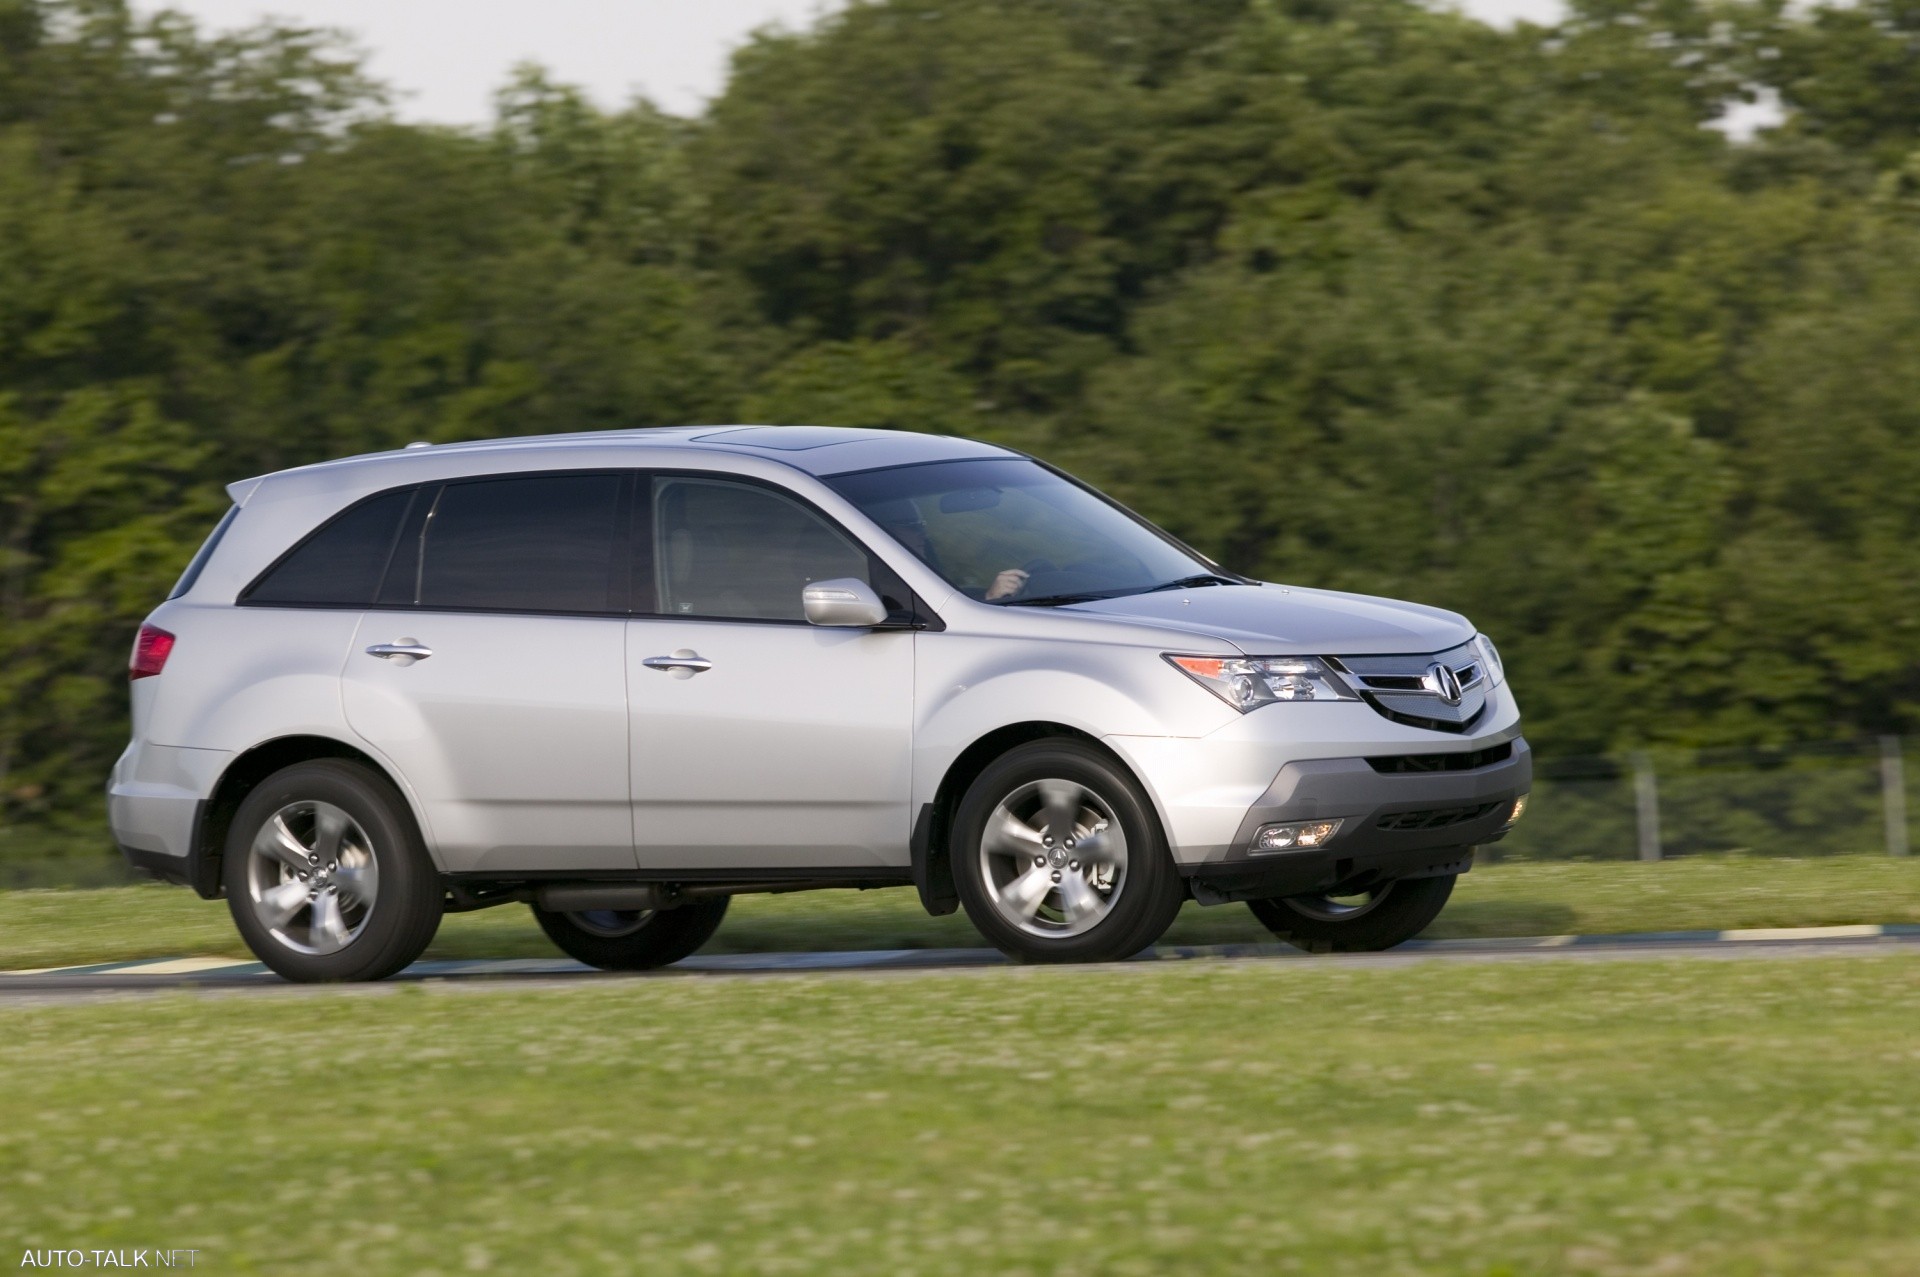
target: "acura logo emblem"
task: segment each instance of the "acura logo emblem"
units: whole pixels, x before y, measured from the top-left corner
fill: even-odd
[[[1430,665],[1422,679],[1423,686],[1448,706],[1458,706],[1463,698],[1463,691],[1457,674],[1444,663],[1437,662]]]

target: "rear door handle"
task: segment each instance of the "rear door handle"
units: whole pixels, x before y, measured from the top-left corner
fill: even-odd
[[[366,653],[385,659],[404,657],[422,660],[434,654],[431,648],[411,638],[402,638],[396,642],[375,644],[366,648]]]
[[[668,656],[656,656],[642,659],[641,664],[647,668],[667,672],[679,678],[686,678],[713,668],[712,662],[700,657],[690,649],[681,649]]]

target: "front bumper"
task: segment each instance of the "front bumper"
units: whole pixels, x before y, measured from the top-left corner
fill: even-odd
[[[1263,825],[1340,818],[1343,825],[1324,847],[1310,850],[1338,856],[1373,856],[1441,847],[1469,846],[1498,839],[1509,822],[1513,803],[1531,789],[1531,752],[1524,738],[1516,737],[1492,749],[1505,757],[1463,770],[1431,772],[1383,772],[1367,758],[1339,758],[1289,762],[1243,818],[1235,837],[1214,865],[1275,861],[1302,854],[1297,850],[1260,852],[1253,849],[1254,836]]]
[[[1348,821],[1328,850],[1351,848],[1355,854],[1490,842],[1500,820],[1438,830],[1442,838],[1375,839],[1378,818],[1393,811],[1440,810],[1517,796],[1530,785],[1530,756],[1521,737],[1520,712],[1504,683],[1492,691],[1478,731],[1465,737],[1391,722],[1364,704],[1336,702],[1270,706],[1240,716],[1223,728],[1202,737],[1112,735],[1104,738],[1148,789],[1180,871],[1243,859],[1253,829],[1264,823],[1338,816]],[[1527,763],[1501,770],[1490,786],[1484,768],[1417,774],[1382,774],[1366,763],[1369,758],[1474,754],[1505,745]]]
[[[1451,772],[1383,772],[1365,757],[1289,762],[1243,819],[1234,839],[1219,859],[1182,867],[1202,903],[1301,894],[1381,881],[1465,872],[1472,864],[1472,847],[1503,837],[1516,800],[1531,791],[1531,753],[1524,739],[1517,736],[1492,748],[1495,760]],[[1253,848],[1255,835],[1264,825],[1341,817],[1342,828],[1322,847],[1261,853]]]

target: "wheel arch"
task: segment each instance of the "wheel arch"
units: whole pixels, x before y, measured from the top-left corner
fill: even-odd
[[[238,754],[223,771],[211,794],[202,802],[196,819],[188,870],[191,885],[202,898],[213,899],[222,893],[222,860],[233,817],[248,794],[270,775],[297,763],[332,757],[361,764],[388,782],[401,796],[404,810],[418,832],[421,824],[404,787],[385,765],[365,751],[335,738],[316,735],[291,735],[268,740]]]
[[[967,790],[992,762],[1021,745],[1052,739],[1070,740],[1091,747],[1134,781],[1148,797],[1147,811],[1165,836],[1165,823],[1151,790],[1128,761],[1090,732],[1058,721],[1032,720],[1004,725],[985,733],[959,752],[944,772],[931,801],[922,805],[916,818],[911,847],[913,881],[929,914],[942,915],[956,911],[959,902],[952,875],[949,841],[953,816]]]

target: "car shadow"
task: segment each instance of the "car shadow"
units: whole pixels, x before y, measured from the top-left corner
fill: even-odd
[[[1535,936],[1568,934],[1576,930],[1577,913],[1563,904],[1528,901],[1469,901],[1452,901],[1420,936],[1424,939],[1444,939]]]

